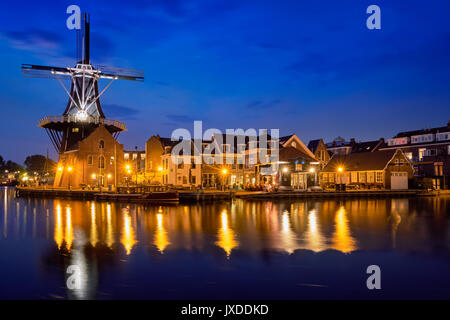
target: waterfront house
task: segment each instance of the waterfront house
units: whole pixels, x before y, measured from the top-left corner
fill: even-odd
[[[270,166],[269,162],[259,158],[261,149],[267,149],[267,156],[270,156],[270,147],[275,143],[279,144],[280,155],[279,164],[289,164],[293,167],[289,171],[289,179],[284,181],[290,186],[292,180],[294,188],[306,188],[306,181],[307,177],[300,174],[301,171],[309,169],[309,165],[305,166],[300,171],[299,161],[303,165],[310,162],[318,163],[314,155],[295,134],[279,138],[278,141],[267,135],[267,146],[263,146],[259,143],[255,143],[256,137],[240,135],[214,134],[210,140],[201,140],[201,151],[212,150],[210,159],[202,158],[202,164],[194,164],[194,151],[195,145],[192,140],[184,142],[190,144],[191,154],[187,156],[181,152],[173,154],[173,147],[179,142],[153,135],[146,143],[146,174],[151,176],[152,172],[156,176],[155,180],[165,185],[171,185],[181,187],[190,187],[221,188],[227,187],[238,188],[244,188],[257,185],[278,185],[282,180],[282,173],[277,171],[269,173],[265,170],[261,170],[261,165]]]
[[[152,135],[147,141],[145,145],[145,172],[147,179],[148,183],[156,183],[165,184],[168,178],[167,173],[163,171],[163,167],[162,156],[174,146],[178,141],[171,141],[171,138],[161,137],[158,135]]]
[[[363,189],[373,188],[392,189],[408,189],[408,183],[413,177],[413,169],[411,165],[403,152],[399,150],[385,150],[381,151],[356,153],[344,155],[334,155],[320,173],[319,177],[320,185],[325,188],[345,184],[348,188]]]
[[[392,138],[387,140],[387,143],[379,150],[402,150],[415,169],[415,175],[420,185],[437,189],[448,189],[450,184],[450,120],[446,126],[409,131],[399,133]]]
[[[82,140],[77,142],[71,150],[61,153],[55,178],[54,187],[72,187],[77,188],[81,186],[105,186],[110,185],[115,186],[119,185],[123,182],[124,174],[124,158],[123,145],[117,142],[108,130],[101,124],[88,136]]]
[[[338,137],[331,142],[326,144],[326,147],[329,153],[339,155],[345,155],[353,153],[369,152],[373,152],[379,150],[385,143],[384,137],[378,140],[358,142],[353,138],[348,141],[341,137]]]
[[[317,139],[309,141],[308,145],[308,149],[313,153],[315,157],[320,163],[320,168],[323,168],[329,160],[330,159],[330,155],[324,142],[322,139]]]

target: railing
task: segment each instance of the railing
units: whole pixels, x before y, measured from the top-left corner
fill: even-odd
[[[94,118],[90,117],[84,120],[79,119],[76,115],[65,115],[61,116],[48,116],[43,118],[38,122],[38,126],[42,127],[50,123],[57,123],[55,122],[64,123],[70,122],[77,123],[87,123],[100,124],[118,127],[123,130],[126,130],[126,125],[119,121],[110,119],[102,118]]]

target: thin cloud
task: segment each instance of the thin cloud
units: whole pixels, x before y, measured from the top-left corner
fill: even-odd
[[[107,117],[113,117],[121,119],[133,120],[136,119],[140,112],[139,110],[129,107],[121,105],[115,104],[104,104],[102,107]]]

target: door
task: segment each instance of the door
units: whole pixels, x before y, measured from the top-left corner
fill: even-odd
[[[408,176],[407,172],[392,172],[391,175],[391,189],[394,190],[408,189]]]

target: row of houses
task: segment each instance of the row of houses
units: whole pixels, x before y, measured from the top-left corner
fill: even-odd
[[[263,174],[261,164],[248,164],[248,160],[240,164],[227,165],[175,163],[170,160],[172,148],[178,143],[157,135],[151,137],[147,142],[144,151],[130,151],[130,157],[139,157],[139,167],[147,182],[186,187],[197,186],[216,188],[228,187],[243,188],[258,186],[266,186],[270,188],[303,189],[313,186],[317,186],[333,188],[337,185],[345,185],[349,188],[362,189],[370,188],[403,189],[414,187],[422,187],[438,189],[447,189],[449,185],[450,159],[450,120],[446,126],[401,132],[389,139],[381,139],[370,141],[357,141],[353,138],[347,141],[340,137],[326,144],[322,139],[311,140],[306,146],[295,133],[279,138],[279,156],[278,170],[269,174]],[[201,142],[205,146],[214,141],[214,137],[210,140]],[[231,156],[236,156],[236,150],[228,150]],[[228,153],[224,145],[224,155]]]
[[[363,189],[371,188],[400,189],[421,187],[443,189],[449,188],[450,156],[450,120],[446,126],[402,132],[387,140],[361,141],[354,139],[346,140],[340,137],[326,144],[322,139],[311,140],[307,145],[294,133],[277,139],[267,136],[267,151],[276,144],[279,151],[277,161],[257,158],[254,162],[250,161],[253,152],[259,154],[262,147],[251,148],[252,138],[247,136],[213,135],[211,139],[200,141],[202,151],[215,143],[224,163],[207,162],[195,163],[193,154],[178,154],[174,159],[173,150],[179,142],[157,135],[151,136],[147,141],[144,149],[124,150],[123,146],[110,136],[104,127],[99,127],[86,139],[79,143],[76,157],[68,153],[61,157],[56,179],[56,186],[100,185],[155,184],[193,188],[200,187],[222,189],[226,188],[247,189],[288,189],[305,190],[311,187],[333,188],[344,185],[348,188]],[[199,147],[192,141],[185,141],[194,149]],[[234,159],[233,163],[228,164],[226,159]]]
[[[144,174],[149,182],[184,187],[197,187],[221,189],[228,188],[244,189],[261,188],[271,189],[275,188],[296,189],[305,189],[315,181],[308,175],[311,171],[318,172],[321,164],[316,158],[314,154],[294,133],[275,140],[268,134],[267,139],[267,151],[271,152],[269,147],[278,143],[279,157],[275,160],[260,159],[261,144],[257,144],[253,149],[250,145],[252,140],[247,136],[213,135],[211,140],[201,141],[201,147],[203,151],[212,144],[219,143],[215,147],[216,152],[214,156],[224,157],[222,161],[213,161],[209,163],[203,159],[200,163],[196,163],[193,154],[174,156],[173,149],[179,142],[155,134],[146,142],[145,153],[145,170]],[[216,154],[218,149],[221,155]],[[252,152],[254,161],[252,161]]]

